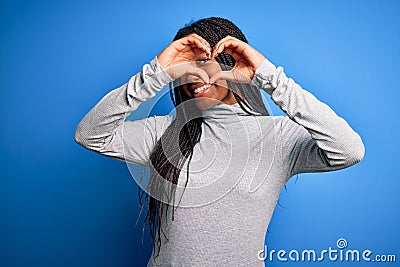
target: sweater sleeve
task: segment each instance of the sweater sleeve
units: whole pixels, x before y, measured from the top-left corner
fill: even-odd
[[[128,82],[120,87],[113,90],[103,97],[84,117],[78,125],[75,134],[75,141],[79,144],[88,149],[109,157],[141,165],[148,165],[149,157],[156,143],[164,131],[173,120],[173,116],[156,116],[140,120],[132,121],[125,120],[131,113],[138,108],[141,103],[151,98],[167,84],[172,81],[169,75],[164,71],[158,63],[157,58],[154,58],[150,63],[143,66],[142,71],[131,77]]]
[[[362,141],[360,137],[349,125],[344,119],[340,117],[327,105],[319,100],[309,92],[301,88],[293,79],[286,77],[282,67],[277,68],[270,62],[266,59],[257,69],[252,81],[255,85],[264,90],[271,95],[271,99],[288,115],[277,125],[280,135],[282,154],[282,159],[288,171],[287,174],[288,179],[295,174],[307,172],[320,172],[336,170],[345,168],[357,163],[364,157],[365,149]]]

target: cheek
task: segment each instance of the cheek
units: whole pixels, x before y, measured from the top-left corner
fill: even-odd
[[[229,94],[229,92],[230,90],[226,88],[226,86],[219,85],[215,87],[215,88],[209,96],[212,98],[220,100],[225,99]]]
[[[226,81],[227,80],[219,80],[215,83],[217,83],[218,92],[221,94],[225,95],[229,93],[230,90],[228,89],[228,85]]]
[[[181,91],[183,94],[189,97],[191,97],[191,94],[186,84],[182,84],[181,87],[182,88]]]

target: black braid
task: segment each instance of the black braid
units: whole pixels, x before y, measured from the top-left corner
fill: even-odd
[[[176,108],[176,117],[159,140],[150,156],[151,163],[148,190],[151,194],[145,194],[148,205],[147,213],[143,227],[143,232],[147,220],[150,228],[151,239],[156,246],[155,240],[157,235],[158,254],[159,254],[161,245],[161,231],[167,240],[168,239],[161,227],[161,218],[165,215],[165,222],[169,223],[166,216],[171,198],[175,207],[175,195],[174,189],[166,193],[165,183],[160,183],[163,179],[176,185],[184,164],[188,159],[187,170],[187,177],[185,188],[189,178],[189,165],[193,152],[194,145],[199,142],[202,132],[202,122],[201,111],[194,105],[189,106],[180,104],[190,99],[183,92],[182,86],[175,86],[174,89],[170,83],[170,96]],[[209,42],[210,46],[213,47],[223,38],[229,35],[234,37],[247,43],[247,40],[239,28],[227,19],[215,17],[202,19],[189,24],[179,30],[173,40],[177,40],[195,32]],[[228,89],[231,89],[236,100],[242,109],[246,112],[254,115],[254,111],[267,117],[269,114],[262,100],[260,90],[252,85],[228,81]],[[235,65],[235,61],[233,57],[223,51],[215,58],[223,70],[231,70]],[[169,199],[167,204],[155,198],[153,194]],[[142,194],[139,187],[139,200],[143,210]],[[172,209],[172,221],[174,218],[174,209]],[[178,135],[178,145],[175,139]]]

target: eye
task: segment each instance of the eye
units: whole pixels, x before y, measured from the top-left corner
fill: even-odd
[[[196,62],[197,66],[201,67],[199,66],[203,66],[211,59],[207,58],[203,58],[205,59],[201,59],[197,61]]]

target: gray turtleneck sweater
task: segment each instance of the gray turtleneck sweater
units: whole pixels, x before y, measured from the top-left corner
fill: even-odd
[[[203,119],[201,140],[195,145],[190,167],[189,181],[186,176],[186,162],[179,179],[175,199],[180,199],[180,203],[174,214],[174,221],[171,221],[171,209],[168,209],[168,224],[163,224],[162,246],[159,255],[155,258],[158,246],[152,254],[147,266],[265,266],[258,258],[258,252],[264,248],[265,234],[282,187],[295,174],[306,172],[322,172],[343,169],[358,162],[364,157],[364,147],[360,136],[340,117],[330,108],[285,75],[281,66],[277,68],[266,59],[258,68],[253,79],[253,84],[269,93],[274,101],[288,116],[258,116],[250,115],[243,111],[238,104],[229,105],[221,104],[202,112]],[[137,109],[142,102],[151,98],[165,85],[172,80],[154,58],[150,63],[144,65],[142,71],[131,77],[127,83],[109,93],[100,100],[81,121],[75,133],[75,140],[84,147],[104,155],[128,162],[145,166],[149,164],[150,153],[159,139],[174,117],[169,115],[152,117],[134,121],[125,120],[129,114]],[[181,188],[188,182],[184,192]]]

